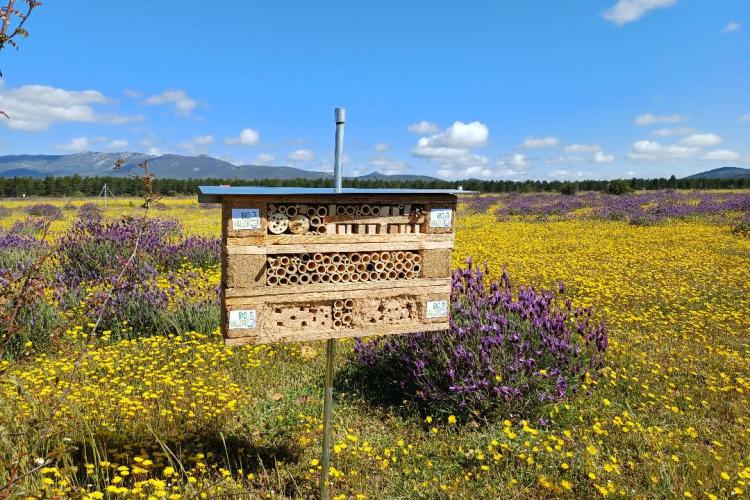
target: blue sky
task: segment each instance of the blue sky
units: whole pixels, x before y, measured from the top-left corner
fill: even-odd
[[[546,179],[684,175],[723,165],[750,166],[750,6],[746,0],[673,0],[465,1],[422,0],[365,2],[251,1],[202,2],[187,0],[109,2],[74,0],[47,0],[27,24],[31,35],[19,49],[0,52],[0,68],[6,76],[0,87],[0,105],[12,118],[0,120],[0,154],[38,153],[57,154],[88,150],[191,154],[204,153],[239,164],[290,165],[313,170],[331,170],[335,106],[347,108],[345,174],[350,175],[372,172],[428,174],[448,178]]]

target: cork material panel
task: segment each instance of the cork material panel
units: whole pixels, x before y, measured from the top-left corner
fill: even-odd
[[[425,250],[422,253],[422,276],[426,278],[437,278],[450,277],[450,260],[452,252],[452,248],[447,248],[443,249]]]

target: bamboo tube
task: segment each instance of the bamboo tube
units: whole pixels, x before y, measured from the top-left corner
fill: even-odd
[[[287,214],[290,218],[298,214],[298,209],[296,205],[291,205],[286,208],[286,212]]]
[[[350,310],[354,307],[354,300],[350,298],[349,299],[345,299],[344,304],[344,308]]]
[[[289,257],[284,255],[279,258],[279,261],[282,266],[285,266],[289,265],[291,261]]]
[[[330,275],[323,273],[321,275],[320,273],[321,282],[326,283],[331,282]]]
[[[383,251],[385,252],[380,252],[379,256],[380,260],[386,262],[391,260],[391,254],[388,252]]]
[[[307,208],[305,213],[309,216],[307,217],[311,217],[317,216],[317,210],[315,207],[309,206]]]
[[[405,259],[405,255],[403,251],[397,251],[395,257],[397,261],[402,261]]]
[[[350,263],[346,265],[346,271],[351,273],[356,272],[357,265]]]
[[[319,264],[316,269],[316,272],[323,274],[326,272],[326,266],[323,264]]]
[[[321,218],[316,215],[314,215],[310,217],[310,224],[312,227],[316,227],[320,226],[322,222]]]
[[[312,260],[311,260],[307,262],[305,266],[306,270],[311,272],[316,270],[318,266],[318,264],[316,261]]]
[[[311,280],[311,276],[308,274],[301,274],[299,277],[299,283],[302,284],[309,284]]]
[[[372,281],[378,281],[379,277],[379,273],[375,271],[371,271],[369,274],[369,280]]]
[[[357,272],[361,273],[367,270],[367,265],[363,263],[358,263],[356,266],[356,268]]]
[[[318,252],[316,253],[314,253],[312,257],[315,262],[321,262],[323,259],[323,254]]]
[[[332,263],[332,261],[331,256],[327,255],[324,255],[322,261],[323,264],[328,265]]]
[[[413,262],[411,261],[405,261],[403,265],[404,265],[404,270],[407,271],[412,270],[413,268]]]
[[[344,305],[344,301],[340,299],[338,299],[334,301],[333,306],[334,309],[343,309]]]
[[[399,261],[398,261],[394,263],[394,269],[397,271],[402,271],[404,267],[404,266],[403,262]]]
[[[351,274],[347,272],[343,272],[342,274],[341,272],[341,281],[344,282],[350,282],[351,280]]]
[[[359,282],[360,280],[360,274],[357,272],[352,272],[351,275],[351,282]]]
[[[333,327],[336,328],[340,328],[342,326],[342,322],[339,320],[334,320],[333,323]]]
[[[395,262],[393,261],[389,261],[385,263],[385,266],[386,270],[393,270],[395,267]]]
[[[288,276],[288,280],[289,284],[296,284],[299,282],[299,278],[298,276],[293,274],[293,275]]]
[[[332,275],[331,273],[331,282],[334,283],[339,283],[341,280],[341,275],[337,273],[333,273]]]
[[[336,272],[341,273],[345,272],[347,267],[346,264],[340,263],[336,265]]]
[[[388,273],[385,271],[380,271],[378,274],[378,279],[381,280],[387,280],[388,276]]]
[[[361,215],[365,216],[369,216],[371,213],[371,206],[368,204],[364,204],[360,206],[360,211]]]
[[[349,216],[351,216],[355,215],[356,211],[356,210],[355,206],[351,205],[347,205],[345,209],[345,214]]]
[[[398,274],[395,270],[392,270],[388,271],[388,279],[390,279],[392,280],[397,278]]]
[[[321,281],[321,277],[320,274],[316,273],[312,274],[311,273],[310,279],[311,283],[318,283]]]
[[[376,205],[371,207],[371,215],[376,216],[382,215],[380,206],[379,206]]]
[[[342,259],[341,260],[341,255],[337,253],[334,253],[330,258],[332,263],[340,263]]]
[[[414,257],[414,254],[411,252],[405,252],[404,255],[405,260],[410,261],[412,261]]]
[[[347,325],[351,324],[353,320],[353,316],[352,315],[347,313],[348,314],[344,314],[342,319],[342,323]]]
[[[285,277],[281,277],[283,278],[279,278],[278,284],[281,285],[287,285],[288,283],[288,279]]]
[[[278,284],[278,279],[276,276],[272,275],[271,275],[267,277],[267,284],[270,285],[274,285]]]
[[[316,211],[316,215],[321,218],[326,216],[327,214],[328,216],[329,209],[323,205],[321,205],[317,207]]]
[[[333,274],[337,272],[336,265],[337,264],[330,264],[326,265],[326,272],[330,274]]]
[[[286,268],[282,267],[278,267],[280,268],[276,268],[276,275],[280,277],[286,276],[287,272]]]
[[[414,278],[414,274],[413,271],[406,271],[405,274],[405,278],[408,279],[412,279]]]
[[[292,264],[290,264],[290,265],[286,267],[287,273],[288,275],[296,274],[298,270],[298,268],[296,265]]]
[[[404,279],[405,277],[405,273],[404,271],[400,271],[398,274],[398,279]]]
[[[360,279],[360,281],[368,281],[369,279],[369,274],[367,271],[363,271],[359,273]]]
[[[380,253],[376,252],[371,252],[373,253],[369,254],[370,260],[370,262],[378,262],[380,259]]]
[[[358,253],[351,253],[350,256],[350,261],[355,264],[361,261],[361,255]]]
[[[421,270],[421,265],[419,264],[414,264],[412,271],[416,274],[414,275],[419,275],[419,274]]]
[[[385,270],[385,264],[381,261],[379,261],[375,263],[375,270],[379,272]]]
[[[318,234],[326,234],[328,231],[328,227],[325,225],[320,225],[316,227],[315,230],[317,233]]]
[[[413,260],[415,264],[421,263],[422,261],[422,256],[419,254],[414,254],[414,258]]]
[[[335,310],[333,313],[332,317],[335,319],[339,320],[343,317],[343,313],[344,314],[342,310]]]
[[[341,205],[337,205],[336,208],[336,214],[339,215],[345,215],[346,213],[346,207],[345,207]]]

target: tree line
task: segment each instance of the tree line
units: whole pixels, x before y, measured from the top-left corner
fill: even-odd
[[[610,191],[615,183],[633,190],[688,189],[727,189],[750,188],[750,178],[738,179],[679,179],[673,177],[649,179],[641,178],[624,179],[615,181],[599,180],[566,181],[526,180],[522,181],[504,180],[486,180],[470,179],[457,181],[429,180],[409,180],[403,181],[344,178],[345,187],[366,188],[413,188],[452,189],[459,188],[486,193],[533,192],[561,192],[570,194],[579,191]],[[105,183],[116,196],[140,196],[144,187],[137,178],[121,176],[84,177],[75,175],[70,176],[38,178],[26,177],[0,178],[0,197],[39,196],[99,196]],[[153,190],[166,196],[196,195],[199,185],[271,186],[312,187],[332,187],[332,179],[266,179],[246,180],[213,178],[191,179],[180,179],[156,178],[154,182]]]

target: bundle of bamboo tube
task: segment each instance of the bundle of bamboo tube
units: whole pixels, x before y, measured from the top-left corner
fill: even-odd
[[[324,223],[324,218],[329,212],[329,207],[325,205],[287,204],[269,204],[268,207],[269,232],[273,234],[283,234],[287,233],[296,234],[325,234],[328,228]]]
[[[281,255],[267,257],[266,284],[270,286],[283,285],[380,281],[419,278],[421,271],[422,256],[416,251],[383,251],[379,252],[317,253],[306,253],[299,255]]]
[[[349,327],[352,325],[353,319],[352,311],[354,306],[354,300],[350,298],[343,300],[335,300],[333,303],[333,310],[332,315],[334,328]]]

